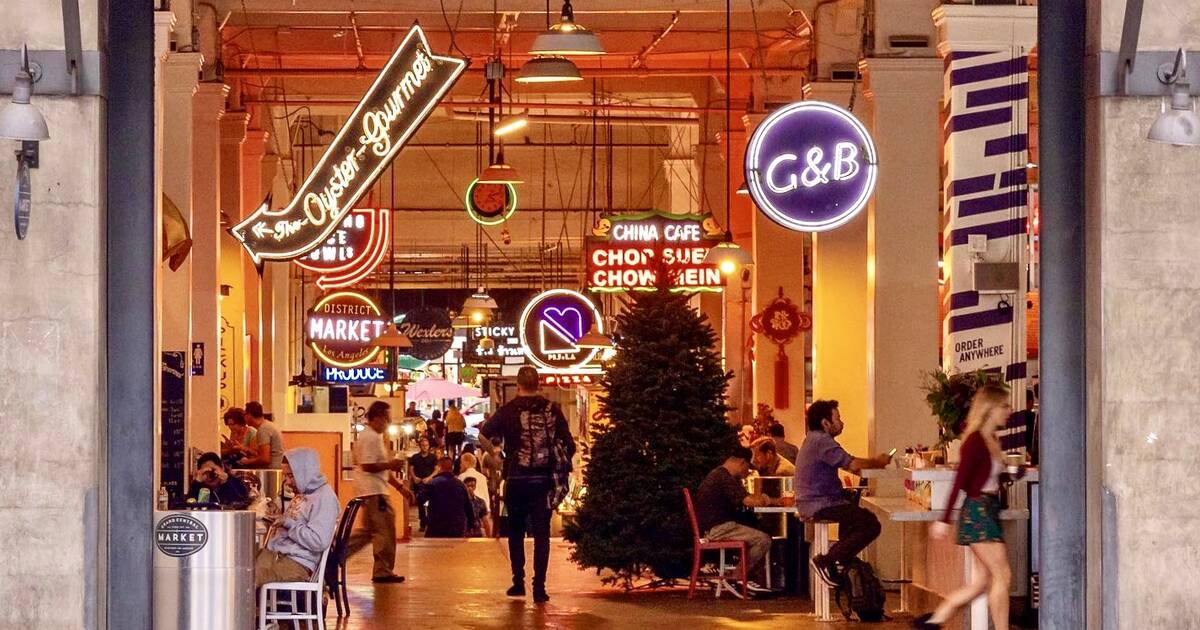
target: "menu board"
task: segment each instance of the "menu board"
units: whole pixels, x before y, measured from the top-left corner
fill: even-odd
[[[166,351],[162,353],[161,374],[160,443],[160,471],[161,483],[167,490],[172,502],[181,499],[184,494],[185,454],[185,372],[188,368],[187,353],[175,351]]]

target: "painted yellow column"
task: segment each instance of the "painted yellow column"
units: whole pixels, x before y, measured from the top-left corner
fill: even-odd
[[[220,372],[219,355],[220,309],[219,286],[221,229],[220,224],[220,121],[229,87],[218,83],[200,83],[193,99],[192,188],[192,291],[191,300],[193,341],[202,344],[203,374],[192,376],[189,431],[193,444],[211,449],[219,447],[220,411]]]
[[[219,369],[218,373],[221,408],[244,406],[246,400],[246,378],[244,349],[245,325],[244,287],[245,281],[242,267],[245,254],[239,243],[227,233],[222,232],[220,239],[220,341],[218,353]],[[241,146],[244,140],[249,117],[245,112],[227,112],[220,120],[221,141],[220,148],[220,210],[228,220],[235,222],[241,218],[242,173],[241,160]]]

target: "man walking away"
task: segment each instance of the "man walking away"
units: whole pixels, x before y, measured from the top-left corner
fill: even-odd
[[[826,554],[815,556],[811,562],[828,586],[835,587],[840,579],[839,569],[877,538],[882,530],[879,521],[871,512],[851,501],[838,476],[838,469],[844,469],[858,476],[865,469],[885,468],[890,462],[891,457],[885,454],[872,458],[856,458],[847,453],[835,439],[844,429],[837,400],[816,400],[808,409],[806,419],[808,431],[797,456],[794,483],[797,511],[802,518],[834,521],[838,523],[839,539]]]
[[[351,556],[370,542],[373,548],[374,560],[372,581],[376,583],[402,583],[405,577],[393,574],[396,544],[396,512],[388,502],[388,486],[395,487],[403,496],[410,497],[411,493],[391,473],[404,469],[404,462],[393,457],[386,445],[384,436],[391,421],[389,404],[376,400],[367,410],[367,426],[359,434],[354,444],[353,452],[360,474],[356,482],[357,496],[364,500],[363,507],[364,528],[353,533],[347,545],[347,556]]]
[[[519,370],[517,378],[518,396],[497,410],[494,416],[481,425],[481,434],[489,438],[498,437],[503,440],[505,451],[505,502],[508,512],[508,542],[512,572],[512,585],[506,593],[511,597],[524,597],[525,558],[524,541],[527,526],[534,539],[533,599],[537,604],[549,601],[545,583],[550,550],[549,534],[551,514],[554,507],[550,505],[554,482],[555,451],[560,447],[568,459],[574,455],[575,445],[566,420],[559,406],[539,394],[539,375],[533,367],[525,366]]]
[[[457,407],[456,403],[451,403],[444,417],[447,432],[446,435],[446,442],[447,454],[450,458],[455,459],[460,455],[465,439],[466,422],[464,417]]]

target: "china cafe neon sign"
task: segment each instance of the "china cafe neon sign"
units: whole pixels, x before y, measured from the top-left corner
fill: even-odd
[[[666,273],[669,286],[674,291],[719,290],[724,281],[717,266],[703,262],[710,248],[720,242],[723,232],[710,215],[680,215],[653,212],[641,214],[610,216],[599,221],[587,243],[586,270],[588,288],[593,291],[654,290],[659,286],[659,273]]]
[[[874,190],[877,176],[877,155],[872,139],[864,126],[848,111],[832,104],[816,101],[802,101],[785,106],[768,116],[754,131],[746,151],[745,174],[748,190],[759,209],[776,223],[793,230],[811,232],[831,230],[848,222],[865,207]]]
[[[324,242],[434,109],[466,68],[466,60],[434,54],[421,28],[415,22],[404,39],[355,108],[290,203],[283,209],[270,209],[270,198],[246,219],[230,229],[230,233],[241,243],[256,264],[269,260],[290,260],[303,255]]]
[[[316,285],[323,290],[351,286],[364,278],[379,266],[386,255],[390,243],[391,213],[390,209],[355,209],[348,212],[341,223],[322,244],[293,262],[298,266],[317,273]]]
[[[305,326],[306,339],[316,356],[327,365],[342,368],[353,368],[367,363],[374,359],[380,349],[372,345],[372,341],[382,333],[386,323],[377,304],[368,297],[360,293],[345,291],[331,294],[322,298],[309,313]]]

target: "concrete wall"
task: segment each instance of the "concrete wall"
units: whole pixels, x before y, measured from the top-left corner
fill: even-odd
[[[1200,409],[1200,397],[1192,381],[1200,362],[1200,284],[1194,272],[1195,253],[1200,244],[1200,218],[1194,202],[1200,194],[1200,150],[1149,143],[1144,137],[1161,106],[1158,98],[1094,98],[1089,107],[1089,166],[1088,235],[1089,477],[1093,482],[1089,527],[1093,598],[1099,589],[1098,551],[1114,543],[1116,566],[1104,566],[1103,582],[1115,585],[1115,592],[1104,592],[1106,610],[1117,610],[1116,628],[1193,628],[1200,616],[1194,596],[1194,577],[1200,564],[1200,489],[1194,481],[1200,474],[1200,438],[1194,428]],[[1140,32],[1140,50],[1200,49],[1200,4],[1186,3],[1147,3]],[[1125,2],[1096,1],[1088,8],[1096,15],[1089,36],[1090,50],[1117,51]],[[1101,485],[1111,489],[1116,499],[1116,523],[1105,523],[1100,517],[1098,498]]]

